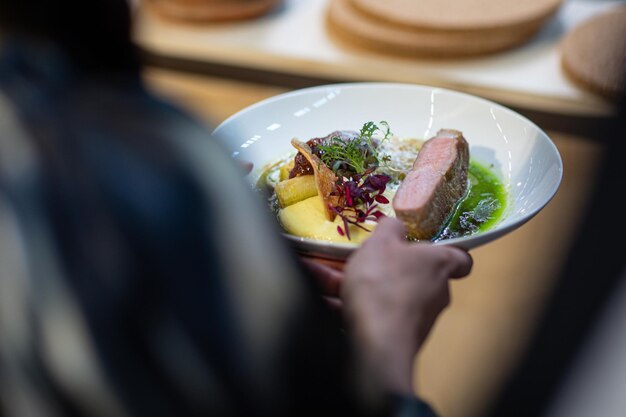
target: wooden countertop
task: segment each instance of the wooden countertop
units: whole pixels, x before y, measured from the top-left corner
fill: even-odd
[[[479,95],[507,105],[560,115],[593,117],[609,115],[613,109],[610,103],[578,88],[566,79],[560,67],[560,41],[564,33],[583,20],[624,1],[566,0],[557,14],[536,37],[523,46],[500,53],[478,58],[458,60],[433,60],[400,58],[347,49],[335,43],[328,35],[324,23],[327,0],[286,0],[284,6],[271,14],[250,21],[216,24],[195,25],[176,23],[162,19],[145,6],[136,8],[135,41],[157,61],[168,60],[201,72],[217,65],[225,77],[239,70],[249,70],[264,74],[274,80],[289,76],[317,80],[317,84],[327,81],[391,81],[433,85]]]

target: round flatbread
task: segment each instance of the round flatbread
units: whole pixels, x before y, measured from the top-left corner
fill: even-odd
[[[397,24],[414,28],[441,30],[488,30],[500,28],[512,28],[529,24],[532,25],[544,20],[554,14],[564,0],[415,0],[349,0],[354,7],[373,18],[393,24]]]
[[[331,35],[338,41],[344,44],[368,49],[383,53],[428,57],[462,57],[473,56],[495,52],[516,46],[526,41],[535,34],[540,27],[539,23],[515,29],[467,30],[446,31],[421,29],[392,24],[374,18],[368,14],[361,13],[359,9],[354,8],[351,0],[332,0],[329,5],[327,12],[327,27]]]
[[[561,55],[562,68],[569,79],[585,90],[610,98],[616,98],[626,93],[626,5],[623,5],[584,21],[567,33],[562,42]]]
[[[149,3],[158,14],[166,18],[177,20],[192,22],[225,21],[240,20],[254,18],[266,14],[284,1],[282,0],[150,0]]]

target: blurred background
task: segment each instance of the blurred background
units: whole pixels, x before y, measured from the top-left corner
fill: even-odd
[[[564,166],[563,182],[554,199],[531,221],[513,233],[473,251],[475,264],[470,278],[452,284],[452,305],[443,313],[417,362],[415,377],[421,395],[446,417],[538,416],[545,411],[559,415],[620,415],[616,414],[571,414],[552,408],[553,391],[570,365],[553,361],[554,357],[573,358],[609,295],[614,292],[613,269],[600,267],[603,258],[594,257],[592,250],[605,249],[606,233],[598,232],[602,242],[589,238],[589,212],[598,200],[598,182],[615,140],[622,139],[623,131],[615,130],[620,90],[619,66],[605,63],[606,56],[587,55],[591,52],[617,57],[624,48],[624,1],[586,1],[582,0],[511,2],[506,11],[495,2],[475,16],[466,12],[466,21],[456,19],[455,1],[422,2],[423,9],[400,10],[411,2],[340,0],[133,0],[136,42],[147,65],[143,76],[150,89],[186,108],[214,127],[231,115],[260,100],[298,88],[339,82],[390,81],[432,85],[466,92],[499,102],[530,118],[550,135],[561,154]],[[616,35],[575,32],[593,18],[606,14],[619,15],[616,25]],[[436,6],[452,8],[452,14],[430,9]],[[611,379],[612,386],[626,385],[626,379]],[[594,292],[593,304],[585,304],[587,292]],[[589,39],[600,39],[604,48],[596,48]],[[432,16],[432,27],[418,17]],[[458,0],[460,10],[473,2]],[[624,188],[619,175],[612,178]],[[585,264],[571,263],[586,257]],[[580,36],[567,44],[569,36]],[[564,307],[573,314],[563,316]]]

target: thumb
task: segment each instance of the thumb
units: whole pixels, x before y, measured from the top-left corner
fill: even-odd
[[[238,163],[239,165],[243,170],[246,176],[248,174],[252,171],[253,166],[253,163],[248,161],[242,160],[238,160]]]
[[[450,246],[445,247],[449,252],[449,256],[448,254],[450,260],[447,264],[450,269],[449,274],[450,278],[462,278],[470,274],[473,266],[473,260],[472,256],[468,252],[463,249]]]

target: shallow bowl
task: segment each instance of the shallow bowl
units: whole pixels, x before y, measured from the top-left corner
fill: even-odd
[[[402,137],[430,138],[442,127],[462,131],[470,146],[470,154],[472,159],[486,166],[493,166],[494,171],[506,187],[508,194],[507,206],[499,222],[488,230],[464,237],[440,241],[434,244],[459,246],[468,250],[493,241],[518,228],[535,216],[555,196],[562,178],[562,161],[557,148],[547,134],[529,119],[497,103],[471,95],[446,89],[411,84],[391,83],[345,83],[306,88],[275,96],[252,105],[238,112],[219,125],[214,132],[215,137],[224,142],[234,158],[252,162],[255,169],[248,175],[249,184],[254,187],[264,167],[295,151],[289,141],[295,137],[305,141],[311,138],[324,136],[335,130],[357,130],[367,121],[387,121],[395,135]],[[335,259],[345,259],[358,245],[349,243],[331,243],[284,234],[299,252]]]

